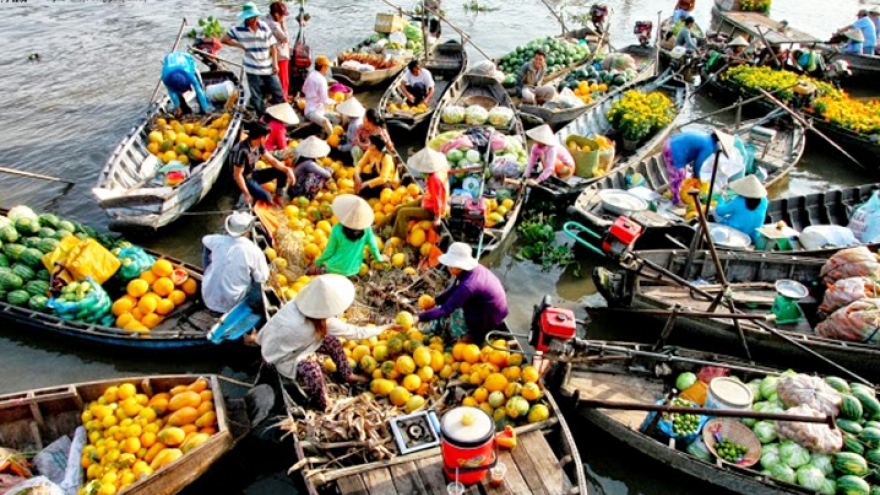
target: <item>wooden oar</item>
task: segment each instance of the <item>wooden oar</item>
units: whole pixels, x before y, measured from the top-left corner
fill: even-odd
[[[670,406],[619,401],[612,401],[597,399],[577,399],[577,407],[605,409],[644,411],[677,414],[695,414],[716,417],[747,418],[759,420],[769,420],[825,424],[832,428],[836,427],[833,416],[829,415],[817,417],[809,416],[791,415],[783,413],[769,413],[743,410],[714,409]]]
[[[0,167],[0,173],[4,173],[8,174],[13,175],[44,180],[52,182],[61,182],[69,184],[76,184],[76,182],[52,176],[23,171],[4,167]]]
[[[186,18],[183,18],[176,40],[172,48],[171,52],[176,51],[182,38],[184,30],[187,26],[187,22]],[[161,74],[160,77],[150,99],[149,106],[151,106],[155,101],[158,95],[162,85]]]

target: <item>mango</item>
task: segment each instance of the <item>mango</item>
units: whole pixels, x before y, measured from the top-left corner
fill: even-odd
[[[191,437],[183,443],[180,449],[183,453],[187,453],[191,450],[196,448],[207,442],[210,438],[210,435],[205,433],[198,433]]]
[[[155,471],[175,461],[184,455],[180,449],[172,448],[174,449],[164,449],[154,458],[150,465],[150,468]]]
[[[193,407],[183,407],[170,415],[167,420],[167,424],[173,426],[182,426],[190,424],[197,420],[200,416],[197,409]]]
[[[217,414],[213,411],[209,411],[198,417],[195,421],[195,425],[200,428],[211,427],[215,426],[217,421]]]
[[[201,402],[201,398],[198,393],[191,391],[184,391],[171,397],[168,408],[171,411],[176,411],[186,407],[197,408]]]
[[[158,438],[161,443],[171,447],[179,446],[185,439],[186,433],[183,429],[176,427],[166,427],[158,433]]]

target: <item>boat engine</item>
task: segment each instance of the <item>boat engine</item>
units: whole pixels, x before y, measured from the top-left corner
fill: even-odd
[[[595,29],[599,33],[603,33],[605,28],[606,21],[609,11],[607,5],[593,4],[590,10],[591,21]]]
[[[643,47],[648,47],[652,38],[653,25],[652,21],[636,21],[633,33],[636,35],[640,45]]]
[[[636,241],[644,232],[644,226],[628,217],[620,216],[611,226],[605,234],[602,240],[602,251],[608,255],[617,258],[622,258],[632,247]]]
[[[552,307],[550,295],[544,297],[541,304],[534,306],[533,318],[529,334],[529,343],[537,351],[544,352],[548,351],[555,340],[564,344],[575,338],[578,321],[572,310]]]

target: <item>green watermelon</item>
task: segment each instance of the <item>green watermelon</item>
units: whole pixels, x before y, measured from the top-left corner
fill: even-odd
[[[22,278],[25,283],[35,278],[35,273],[33,269],[21,263],[14,263],[11,268],[12,272]]]
[[[880,429],[880,421],[868,421],[862,426],[867,427],[871,427]]]
[[[15,222],[15,227],[19,234],[26,236],[30,236],[34,235],[38,233],[40,228],[39,222],[29,218],[21,218]]]
[[[38,231],[38,236],[44,238],[54,238],[56,231],[54,228],[47,227],[43,227]]]
[[[32,267],[36,267],[41,265],[43,254],[41,251],[35,248],[26,248],[19,258],[20,261]]]
[[[856,421],[840,418],[838,418],[837,423],[838,427],[845,432],[850,433],[854,435],[858,435],[862,433],[863,429]]]
[[[59,241],[53,238],[41,238],[35,247],[44,254],[52,252],[59,245]]]
[[[25,290],[30,294],[34,296],[40,295],[44,295],[48,292],[50,287],[48,282],[43,280],[32,280],[25,285]]]
[[[9,269],[9,272],[0,273],[0,288],[3,288],[4,290],[11,291],[21,289],[24,283],[21,277],[13,273]]]
[[[23,290],[13,290],[7,294],[6,298],[7,302],[15,306],[22,307],[26,305],[31,297],[32,296]]]
[[[869,394],[874,394],[874,390],[872,387],[859,382],[853,382],[849,384],[850,386],[851,391],[859,390],[863,390]]]
[[[842,402],[840,408],[840,413],[843,418],[851,420],[860,420],[863,414],[863,408],[861,402],[852,395],[847,393],[842,393]]]
[[[28,307],[36,311],[41,311],[41,312],[46,310],[49,298],[44,295],[33,295],[28,301]]]
[[[870,495],[870,485],[860,477],[853,475],[846,475],[836,479],[837,489],[837,493],[840,495]]]
[[[18,231],[13,226],[9,225],[0,229],[0,241],[7,243],[13,243],[17,241],[19,236]]]
[[[39,280],[43,280],[48,281],[50,280],[51,275],[47,269],[43,268],[36,272],[35,278]]]
[[[849,453],[854,453],[860,455],[864,454],[865,450],[864,445],[853,435],[849,433],[843,433],[843,450]]]
[[[859,439],[870,449],[874,449],[880,447],[880,429],[872,427],[868,427],[863,429],[862,433],[859,435]]]
[[[43,227],[47,227],[53,229],[57,229],[60,222],[60,218],[53,214],[40,214],[39,217],[39,224]]]
[[[22,239],[21,238],[21,242],[25,247],[30,248],[36,248],[41,239],[39,237],[33,236],[35,237],[26,237]]]
[[[76,231],[76,227],[73,222],[71,222],[67,220],[61,220],[58,224],[57,229],[60,230],[64,230],[70,232],[71,234]]]
[[[9,293],[5,290],[0,289],[0,301],[6,301],[6,298],[8,294]]]
[[[8,259],[5,254],[1,253],[0,254],[0,267],[9,267],[10,263]]]
[[[5,244],[3,249],[8,258],[14,260],[18,260],[24,252],[26,248],[23,244],[12,243],[10,244]]]
[[[869,473],[868,465],[864,457],[858,454],[850,452],[842,452],[834,455],[832,462],[835,469],[845,475],[863,476]]]
[[[876,448],[865,452],[864,456],[867,462],[872,465],[880,465],[880,449]]]
[[[862,404],[864,412],[864,416],[868,419],[872,420],[879,416],[880,416],[880,405],[873,392],[859,387],[854,387],[852,390],[852,395]]]
[[[58,229],[57,231],[56,229],[55,239],[60,240],[66,237],[72,236],[73,232],[69,230],[62,229]]]

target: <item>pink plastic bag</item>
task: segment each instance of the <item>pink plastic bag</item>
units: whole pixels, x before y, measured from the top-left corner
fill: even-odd
[[[874,280],[866,277],[852,277],[839,280],[829,286],[824,296],[823,302],[819,309],[827,313],[831,313],[856,301],[866,298],[871,298],[880,296],[880,288]]]
[[[847,306],[836,311],[823,322],[816,326],[816,333],[822,337],[840,340],[876,344],[880,343],[880,336],[878,330],[880,326],[880,299],[870,298],[860,300],[852,303]]]
[[[878,263],[877,256],[864,246],[841,250],[829,259],[822,268],[821,273],[823,280],[826,284],[832,284],[841,279],[853,277],[868,277],[880,280],[880,263]]]

